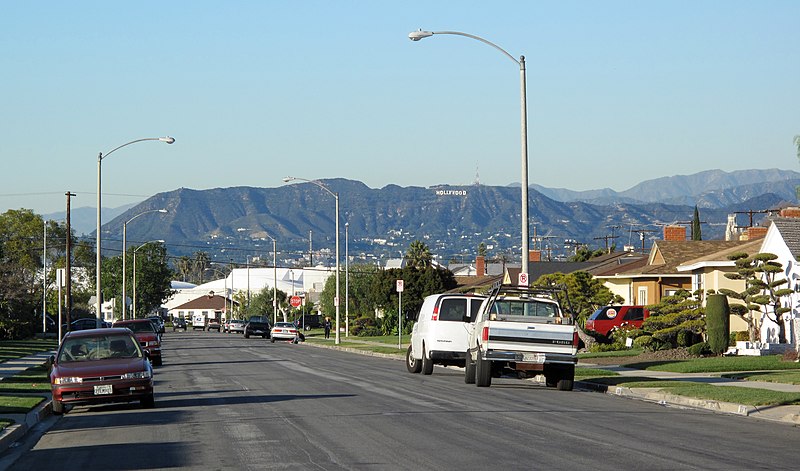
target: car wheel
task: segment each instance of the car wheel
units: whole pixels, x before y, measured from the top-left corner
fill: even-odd
[[[572,391],[574,386],[574,367],[569,367],[562,371],[560,377],[557,382],[557,389],[560,391]]]
[[[155,405],[154,396],[151,392],[151,394],[141,399],[140,402],[141,406],[145,408],[153,408]]]
[[[420,373],[422,369],[422,365],[420,361],[414,358],[412,354],[412,348],[413,347],[409,346],[407,351],[406,358],[406,365],[408,372],[413,374]]]
[[[245,333],[244,336],[244,338],[248,339],[249,338],[249,334],[247,333]]]
[[[426,350],[423,345],[422,358],[421,362],[422,364],[422,374],[427,375],[431,375],[433,371],[434,364],[432,360],[428,358]]]
[[[492,377],[491,374],[491,361],[482,359],[480,349],[478,352],[475,368],[475,384],[479,387],[487,387],[491,386]]]
[[[275,341],[274,337],[270,339],[271,343],[274,343]]]
[[[52,403],[52,413],[55,415],[60,415],[64,414],[64,406],[63,402],[55,400],[53,400]]]
[[[465,366],[465,384],[474,384],[476,379],[475,370],[475,362],[472,360],[470,350],[469,352],[469,348],[466,353]]]
[[[163,361],[161,357],[157,357],[159,358],[154,358],[153,363],[154,366],[161,366],[163,365]]]

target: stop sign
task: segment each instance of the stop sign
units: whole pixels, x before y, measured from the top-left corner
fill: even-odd
[[[302,301],[301,297],[297,296],[292,296],[290,299],[290,303],[292,307],[296,307],[295,308],[300,306]]]

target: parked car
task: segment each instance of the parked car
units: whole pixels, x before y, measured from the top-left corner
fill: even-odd
[[[107,322],[100,320],[96,318],[82,318],[72,321],[69,325],[69,330],[66,324],[62,325],[62,331],[68,331],[66,330],[75,331],[103,328],[110,328],[111,324]]]
[[[299,317],[294,323],[300,328],[307,331],[313,329],[322,327],[322,316],[317,314],[309,314]]]
[[[243,333],[245,326],[246,322],[241,319],[229,319],[226,323],[224,329],[225,333]]]
[[[148,354],[139,346],[134,334],[128,329],[114,328],[104,328],[70,332],[65,336],[56,354],[49,359],[51,367],[50,378],[52,397],[52,412],[58,416],[64,413],[66,405],[140,401],[143,407],[154,407],[153,371],[148,358]]]
[[[295,324],[290,322],[276,322],[274,326],[271,328],[270,335],[271,342],[275,343],[275,340],[290,340],[296,343],[300,340],[299,331]]]
[[[269,338],[270,334],[270,325],[269,321],[266,317],[256,316],[252,316],[245,325],[243,335],[244,333],[244,338],[248,338],[252,335],[260,336],[263,338]]]
[[[188,327],[186,320],[182,318],[177,318],[173,319],[172,324],[173,331],[180,330],[186,331]]]
[[[161,343],[160,337],[154,326],[152,321],[148,319],[129,319],[115,322],[114,327],[122,328],[126,328],[132,331],[135,337],[139,343],[140,347],[149,353],[149,357],[154,366],[160,366],[163,364],[162,360]]]
[[[207,331],[216,330],[217,332],[221,332],[221,323],[219,319],[217,318],[209,318],[208,321],[206,328]]]
[[[411,342],[406,355],[406,365],[409,372],[414,373],[432,374],[434,364],[464,366],[468,345],[469,331],[466,324],[473,322],[476,314],[485,297],[480,295],[451,293],[430,295],[424,299],[412,330]]]
[[[609,336],[609,333],[613,330],[623,326],[632,326],[637,328],[641,327],[644,320],[649,317],[649,311],[643,306],[604,306],[595,311],[588,319],[585,324],[585,330],[589,331],[593,331],[605,336]]]
[[[157,332],[161,334],[165,333],[165,324],[163,319],[159,316],[149,316],[146,318],[152,322],[153,322]]]

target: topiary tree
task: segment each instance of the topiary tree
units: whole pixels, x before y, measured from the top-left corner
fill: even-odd
[[[765,316],[778,325],[778,343],[787,343],[785,326],[783,315],[792,309],[783,305],[783,298],[788,296],[792,293],[791,289],[780,287],[788,283],[787,279],[778,277],[783,273],[782,263],[776,262],[777,255],[769,253],[759,253],[750,257],[745,252],[729,255],[729,259],[735,261],[737,269],[736,273],[726,273],[725,278],[745,281],[745,291],[739,292],[723,288],[718,291],[729,298],[738,300],[742,302],[731,305],[731,312],[741,317],[747,323],[751,342],[755,342],[759,337],[758,326],[756,314]]]
[[[650,349],[659,349],[667,347],[673,348],[690,346],[701,339],[706,330],[706,325],[704,317],[704,310],[701,305],[701,301],[693,296],[687,290],[680,290],[673,295],[664,297],[659,304],[647,306],[650,312],[650,317],[643,322],[641,329],[643,335],[648,335],[652,337],[648,344]]]
[[[707,297],[706,310],[705,309],[708,339],[708,343],[712,352],[719,355],[726,351],[730,340],[730,309],[726,295],[721,294],[712,294]]]

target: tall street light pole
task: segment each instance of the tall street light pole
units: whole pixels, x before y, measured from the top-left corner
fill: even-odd
[[[101,227],[102,223],[101,214],[101,174],[102,160],[117,150],[132,144],[145,141],[159,141],[171,144],[175,142],[174,138],[167,136],[166,137],[144,138],[131,141],[119,146],[104,154],[102,152],[98,154],[97,165],[96,220],[97,218],[96,237],[96,318],[102,320],[101,259]]]
[[[136,280],[136,267],[137,269],[136,260],[136,252],[140,249],[151,243],[164,243],[164,240],[153,240],[146,242],[134,249],[133,254],[133,306],[133,310],[131,318],[136,318],[136,302],[137,298],[136,293],[136,289],[137,285]]]
[[[340,270],[339,231],[339,195],[331,190],[321,182],[317,180],[311,180],[292,176],[283,178],[283,182],[286,183],[297,180],[314,184],[334,197],[335,201],[335,214],[336,218],[335,223],[335,271],[336,269],[335,278],[336,290],[334,302],[335,306],[335,344],[339,345],[340,341],[339,322],[340,324],[340,291],[339,274]]]
[[[272,240],[273,244],[273,326],[277,321],[277,263],[276,256],[277,258],[276,245],[276,239],[268,234],[266,235]]]
[[[345,222],[345,235],[346,233],[345,242],[345,337],[348,338],[349,336],[349,235],[348,231],[349,227],[349,222]]]
[[[455,35],[462,36],[480,41],[498,50],[518,65],[520,72],[521,106],[521,154],[522,206],[521,210],[522,228],[522,264],[521,273],[529,274],[529,229],[528,219],[529,215],[528,204],[528,161],[527,128],[526,85],[526,77],[525,56],[520,56],[519,60],[497,45],[481,37],[466,33],[454,31],[438,31],[434,32],[420,30],[409,33],[409,39],[416,41],[435,35]]]
[[[127,224],[140,216],[154,212],[167,213],[167,209],[155,209],[153,210],[146,210],[134,216],[123,223],[123,249],[122,253],[123,257],[122,262],[122,294],[123,310],[122,319],[125,320],[128,307],[127,303],[126,280],[127,276],[126,267],[126,255],[127,247],[126,240]]]

